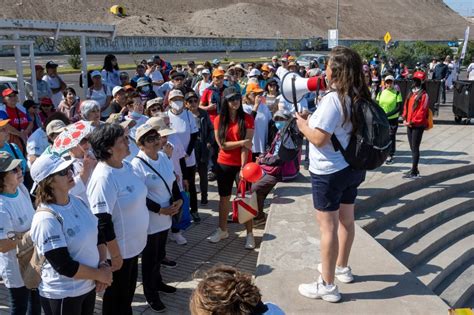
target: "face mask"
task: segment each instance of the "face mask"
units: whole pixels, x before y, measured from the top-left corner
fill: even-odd
[[[285,125],[285,122],[283,121],[277,121],[275,122],[275,126],[278,130],[282,130]]]
[[[134,111],[131,112],[131,116],[133,119],[137,119],[141,118],[142,115]]]
[[[150,87],[149,86],[145,86],[141,88],[141,91],[146,94],[147,93],[150,91]]]
[[[183,101],[171,101],[170,104],[171,108],[177,111],[180,111],[183,107]]]

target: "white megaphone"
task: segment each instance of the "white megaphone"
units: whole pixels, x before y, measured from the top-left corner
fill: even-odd
[[[302,77],[296,73],[292,72],[287,72],[283,77],[281,83],[281,93],[284,99],[288,102],[294,104],[296,112],[298,111],[296,107],[296,103],[300,102],[304,95],[312,91],[316,91],[318,87],[318,77],[312,77],[308,79]]]

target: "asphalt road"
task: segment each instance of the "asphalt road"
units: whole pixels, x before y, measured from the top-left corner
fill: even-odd
[[[211,61],[216,58],[222,60],[226,57],[230,60],[237,59],[269,58],[282,52],[260,51],[255,52],[230,52],[228,57],[225,52],[220,52],[184,53],[156,53],[166,60],[170,62],[196,60],[207,60]],[[139,62],[144,59],[150,59],[154,54],[122,54],[116,55],[119,63],[120,64],[133,64]],[[50,55],[48,56],[36,56],[35,60],[37,64],[45,65],[47,61],[52,60],[59,64],[60,66],[66,66],[68,55]],[[11,57],[0,57],[0,69],[7,70],[11,70],[15,69],[15,59],[12,55]],[[103,66],[104,54],[98,55],[87,55],[87,62],[89,66]],[[28,56],[24,56],[22,62],[25,67],[29,67],[29,60]],[[306,52],[309,53],[319,53],[317,52]]]

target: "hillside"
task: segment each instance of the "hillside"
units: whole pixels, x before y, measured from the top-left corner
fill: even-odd
[[[118,35],[183,36],[255,37],[268,38],[294,38],[327,37],[327,29],[335,27],[336,0],[265,0],[243,1],[221,0],[123,0],[119,2],[111,0],[2,0],[3,5],[0,14],[1,18],[10,18],[116,24],[118,28]],[[445,5],[442,0],[342,0],[340,7],[340,39],[381,39],[388,30],[394,40],[411,40],[416,39],[433,40],[461,38],[469,22]],[[127,9],[127,17],[119,18],[109,13],[109,8],[115,4],[121,4]],[[474,38],[474,27],[471,27],[471,38]]]

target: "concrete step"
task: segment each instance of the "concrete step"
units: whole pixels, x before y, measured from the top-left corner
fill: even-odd
[[[457,269],[474,258],[474,250],[473,246],[474,242],[474,235],[470,235],[461,239],[436,255],[425,263],[415,267],[412,271],[417,277],[421,281],[431,289],[435,291],[442,282],[449,276],[457,271]]]
[[[423,188],[418,188],[399,198],[393,199],[385,199],[384,203],[369,214],[364,218],[358,218],[357,223],[365,229],[370,234],[374,236],[385,230],[392,224],[410,216],[419,209],[425,209],[452,197],[460,192],[474,190],[474,172],[469,174],[439,182]]]
[[[452,219],[436,227],[405,247],[403,247],[393,253],[407,268],[412,269],[422,262],[425,261],[431,257],[437,252],[445,248],[450,244],[464,237],[473,233],[474,229],[474,210]]]
[[[320,235],[312,204],[311,187],[308,178],[300,178],[295,182],[278,184],[274,194],[257,262],[256,282],[262,293],[264,301],[274,301],[288,314],[379,314],[381,309],[387,314],[410,314],[414,315],[429,314],[445,314],[448,307],[444,302],[422,283],[405,267],[367,233],[356,224],[355,231],[356,235],[350,258],[351,267],[355,275],[355,282],[350,284],[337,283],[342,295],[342,303],[334,304],[308,299],[301,296],[297,289],[299,284],[315,281],[318,277],[317,265],[320,260]]]
[[[449,279],[449,285],[441,292],[436,293],[445,301],[454,308],[474,308],[474,305],[472,304],[474,292],[474,263],[472,260],[455,279]]]
[[[360,187],[356,203],[356,216],[359,218],[364,218],[388,200],[398,199],[405,195],[425,187],[453,178],[469,174],[474,173],[474,163],[470,163],[459,167],[454,167],[451,165],[434,165],[427,169],[422,178],[415,180],[403,180],[401,174],[397,173],[387,176],[380,180],[364,184]]]
[[[388,250],[393,251],[404,244],[416,238],[420,234],[439,225],[452,218],[463,214],[474,209],[474,190],[466,193],[462,193],[425,209],[420,208],[409,217],[399,222],[393,224],[385,230],[374,236],[378,242]]]

